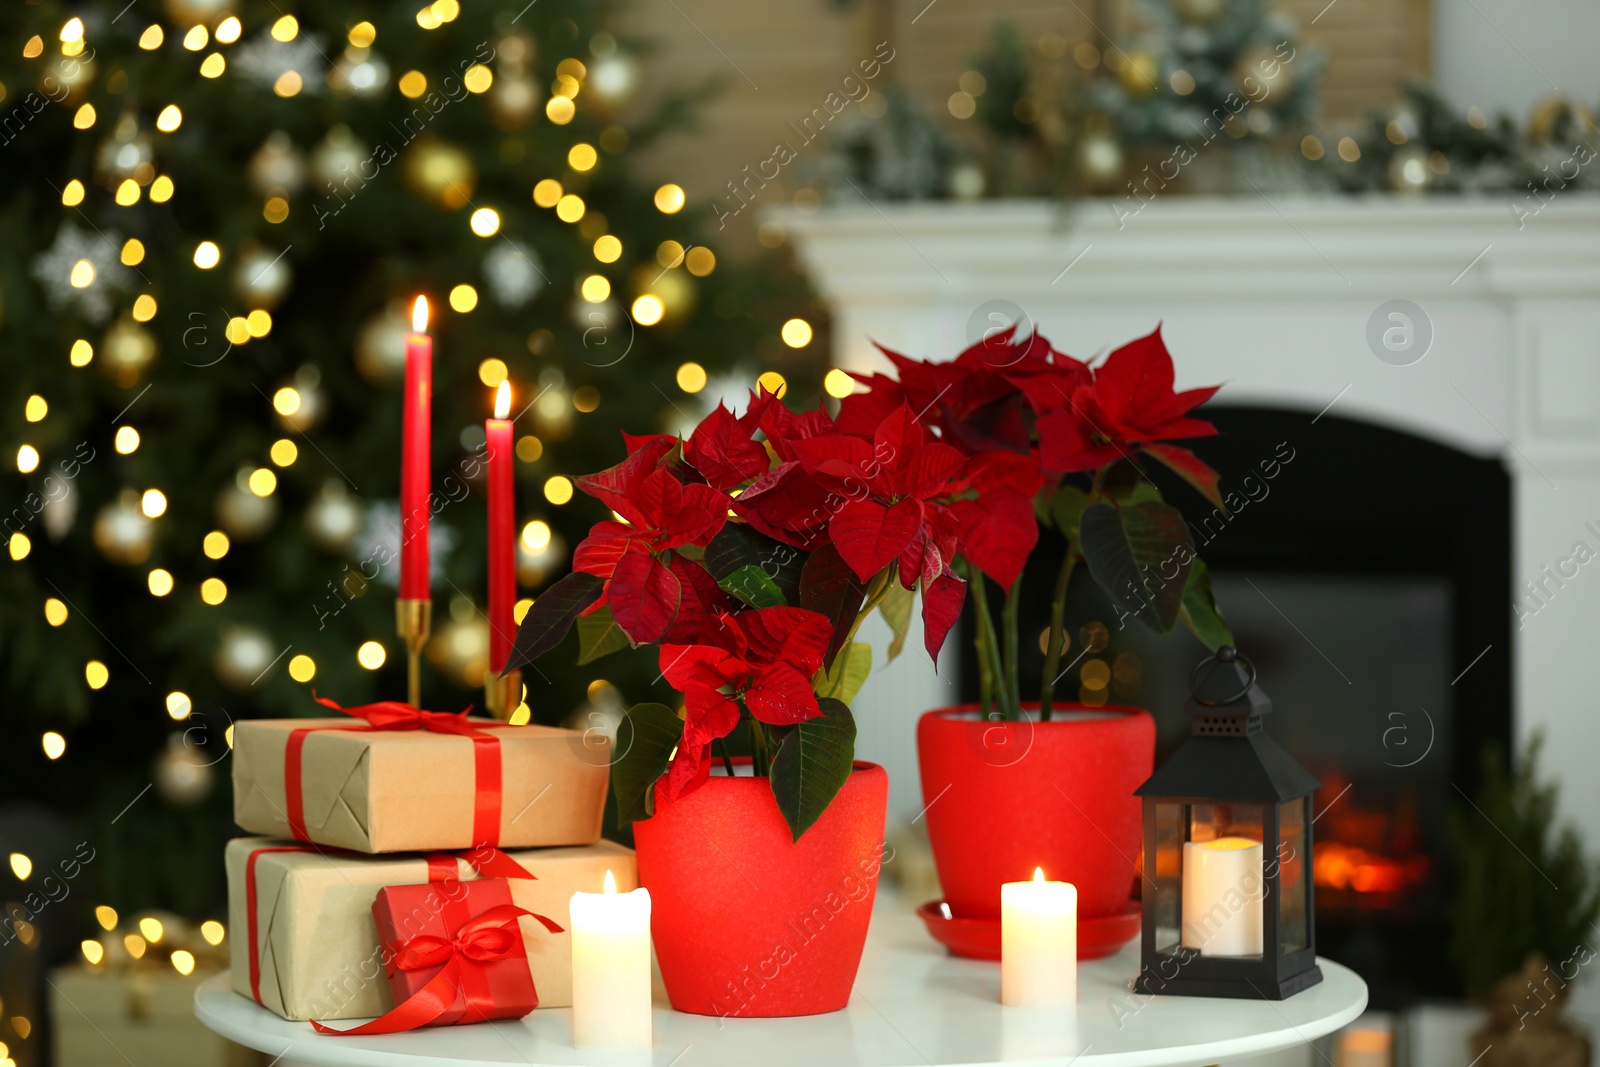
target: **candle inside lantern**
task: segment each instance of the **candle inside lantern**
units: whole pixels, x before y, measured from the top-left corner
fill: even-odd
[[[488,619],[490,630],[489,668],[493,675],[504,670],[515,636],[514,608],[516,596],[512,423],[508,419],[510,404],[510,385],[503,380],[498,387],[493,418],[486,420],[488,521]]]
[[[1264,850],[1262,843],[1243,837],[1231,836],[1200,842],[1185,842],[1183,850],[1182,877],[1182,945],[1206,956],[1258,957],[1263,951]]]
[[[1004,883],[1001,888],[1001,1003],[1014,1006],[1055,1006],[1075,1004],[1077,997],[1077,889],[1070,883],[1045,880],[1042,868],[1036,868],[1032,881]]]
[[[415,301],[413,313],[413,331],[406,336],[406,360],[400,505],[400,574],[399,597],[409,600],[428,600],[430,594],[429,522],[432,368],[432,340],[426,333],[428,321],[428,305],[425,297],[419,296]]]
[[[618,894],[613,874],[607,870],[603,893],[575,892],[570,901],[574,1046],[578,1048],[627,1051],[648,1050],[652,1047],[650,901],[647,888]]]

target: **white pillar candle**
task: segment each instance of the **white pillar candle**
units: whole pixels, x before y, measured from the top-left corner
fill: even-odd
[[[650,897],[645,887],[618,894],[612,873],[607,870],[603,893],[574,892],[570,902],[572,966],[572,1011],[575,1048],[624,1051],[648,1050],[652,1047]]]
[[[1004,883],[1001,888],[1001,1003],[1016,1006],[1057,1006],[1077,1003],[1077,889],[1070,883],[1045,880],[1042,869],[1036,869],[1033,881]]]
[[[1263,844],[1243,837],[1223,837],[1209,841],[1184,843],[1182,872],[1182,945],[1206,956],[1258,957],[1263,951]]]

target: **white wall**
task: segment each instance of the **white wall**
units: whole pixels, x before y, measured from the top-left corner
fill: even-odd
[[[1585,101],[1592,111],[1600,100],[1600,64],[1595,61],[1595,42],[1600,39],[1600,5],[1591,0],[1433,0],[1433,63],[1435,80],[1447,98],[1461,109],[1477,104],[1492,115],[1503,110],[1524,123],[1534,102],[1558,91]]]

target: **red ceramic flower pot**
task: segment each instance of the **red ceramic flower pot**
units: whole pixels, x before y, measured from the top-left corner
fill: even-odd
[[[1153,771],[1156,725],[1148,712],[1133,707],[1058,705],[1048,723],[1032,718],[1016,722],[985,721],[970,706],[929,711],[918,724],[918,752],[927,823],[936,865],[951,914],[961,919],[999,919],[1001,883],[1028,879],[1041,866],[1048,877],[1076,885],[1080,920],[1121,914],[1127,907],[1141,849],[1141,807],[1133,792]]]
[[[864,945],[883,856],[888,777],[882,767],[857,760],[850,778],[820,819],[795,843],[764,778],[713,775],[699,788],[672,804],[658,799],[654,816],[634,825],[639,879],[652,895],[652,935],[665,986],[674,1009],[694,1014],[742,1017],[800,1016],[840,1010],[847,1005]]]

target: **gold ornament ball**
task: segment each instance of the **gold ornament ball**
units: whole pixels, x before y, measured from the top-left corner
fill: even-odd
[[[459,684],[471,688],[481,686],[488,671],[489,635],[487,620],[473,609],[465,619],[456,619],[453,604],[452,612],[425,648],[427,656],[434,666]]]
[[[94,80],[97,68],[91,53],[87,51],[75,57],[61,57],[45,66],[39,76],[37,87],[40,94],[57,103],[70,106],[78,105],[87,94]]]
[[[186,27],[198,23],[210,24],[233,11],[236,7],[235,0],[165,0],[164,6],[170,18]]]
[[[331,479],[326,482],[308,507],[304,520],[307,534],[316,545],[330,552],[342,552],[349,548],[361,531],[365,517],[360,501],[349,493],[343,481]]]
[[[317,424],[326,412],[327,404],[323,393],[320,388],[321,372],[315,364],[305,364],[298,369],[291,381],[285,384],[294,389],[298,396],[298,406],[290,413],[277,412],[278,420],[290,432],[305,433]]]
[[[248,169],[248,176],[252,187],[257,194],[264,197],[276,191],[293,194],[304,186],[306,175],[306,165],[304,157],[286,132],[279,130],[269,135],[251,159]]]
[[[291,287],[293,272],[287,256],[280,250],[273,250],[253,245],[241,251],[231,278],[234,295],[250,309],[272,309],[280,303]]]
[[[332,128],[321,143],[311,153],[310,172],[317,191],[330,196],[335,192],[346,195],[365,185],[370,178],[362,171],[369,154],[367,146],[356,138],[347,126],[339,125]]]
[[[157,794],[171,807],[186,808],[198,805],[209,795],[215,784],[215,773],[211,761],[215,758],[204,750],[191,745],[185,732],[177,732],[169,735],[166,746],[156,754],[152,768],[152,777]]]
[[[99,363],[102,372],[108,374],[120,385],[126,388],[136,384],[143,373],[155,361],[157,354],[157,343],[153,335],[141,325],[129,319],[120,319],[109,328],[102,342]]]
[[[249,540],[266,532],[275,522],[278,512],[277,496],[259,497],[248,488],[248,479],[253,467],[246,467],[241,469],[234,482],[226,486],[219,492],[215,502],[215,515],[221,528],[236,540]]]
[[[219,679],[231,688],[246,689],[253,685],[271,665],[278,652],[269,637],[260,629],[249,626],[232,626],[224,631],[213,658],[213,669]]]
[[[1192,24],[1208,24],[1213,22],[1225,12],[1228,0],[1176,0],[1176,10],[1184,20]]]
[[[369,318],[361,327],[355,342],[354,360],[358,370],[367,381],[374,385],[385,385],[399,380],[405,371],[405,338],[410,331],[409,308],[394,303],[385,310]]]
[[[1134,96],[1145,96],[1155,92],[1160,83],[1160,60],[1152,53],[1141,49],[1128,54],[1126,61],[1117,72],[1118,80],[1124,90]]]
[[[1255,101],[1253,108],[1290,92],[1294,85],[1293,64],[1283,61],[1270,45],[1253,45],[1241,54],[1234,69],[1235,82],[1246,99]]]
[[[948,183],[951,194],[958,200],[976,200],[982,197],[986,186],[986,180],[982,167],[974,161],[967,160],[955,164],[950,171]]]
[[[137,119],[131,114],[124,114],[118,121],[113,133],[101,144],[96,153],[96,169],[102,177],[110,179],[123,179],[135,175],[142,167],[153,164],[153,145],[149,135],[140,131]]]
[[[97,515],[93,531],[95,544],[105,557],[116,564],[135,565],[143,562],[150,556],[154,538],[153,522],[142,512],[140,493],[135,490],[124,490],[117,500],[104,506]]]
[[[408,186],[416,193],[433,204],[453,210],[463,207],[471,200],[478,176],[471,158],[462,150],[435,137],[418,139],[402,156],[402,174]]]
[[[530,77],[524,76],[507,76],[497,79],[489,91],[489,106],[499,128],[510,130],[523,126],[536,114],[542,102],[538,91]]]
[[[1431,183],[1432,176],[1426,152],[1419,147],[1409,146],[1395,152],[1389,163],[1387,175],[1390,186],[1396,193],[1419,193],[1425,191]]]
[[[1122,149],[1116,140],[1109,132],[1097,131],[1086,134],[1079,147],[1079,164],[1082,173],[1092,187],[1102,189],[1112,187],[1122,176],[1124,161]]]
[[[608,108],[614,109],[624,104],[633,96],[639,85],[639,71],[637,63],[628,55],[617,51],[608,56],[597,60],[590,68],[585,87],[588,95]]]
[[[1541,98],[1530,111],[1528,129],[1530,139],[1539,143],[1547,142],[1562,134],[1588,142],[1596,133],[1595,116],[1581,100],[1556,93]]]

